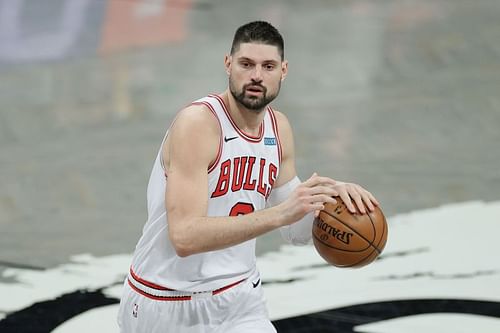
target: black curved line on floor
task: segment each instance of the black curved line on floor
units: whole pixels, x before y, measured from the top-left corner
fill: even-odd
[[[382,260],[388,259],[394,257],[404,257],[422,253],[429,252],[430,249],[427,247],[420,247],[422,248],[417,248],[413,249],[400,251],[383,253],[376,259],[377,261]],[[292,268],[293,271],[297,271],[313,269],[318,268],[331,267],[331,265],[327,263],[321,263],[319,264],[315,264],[299,266]]]
[[[274,321],[273,323],[279,333],[353,333],[356,326],[373,323],[385,320],[420,314],[443,313],[472,314],[500,318],[500,302],[467,300],[453,299],[417,299],[415,300],[406,300],[369,303],[340,308],[309,314]]]
[[[355,327],[364,324],[374,323],[384,320],[420,314],[443,313],[472,314],[500,318],[500,302],[451,299],[420,299],[381,302],[362,304],[298,316],[272,322],[280,333],[326,333],[330,332],[343,333],[353,333]],[[49,333],[66,321],[75,317],[89,310],[108,305],[120,303],[118,299],[105,296],[101,289],[94,291],[80,290],[63,295],[53,300],[39,302],[19,311],[7,315],[0,323],[0,332],[5,333],[15,332],[20,333]]]
[[[3,320],[0,320],[0,332],[13,333],[49,333],[64,322],[86,311],[103,306],[119,303],[119,300],[115,298],[109,298],[102,293],[102,289],[93,291],[79,290],[71,293],[65,294],[55,299],[36,303],[22,310],[8,314]],[[114,317],[110,320],[117,320]],[[9,300],[1,300],[7,302]]]
[[[44,271],[45,269],[44,267],[36,266],[28,264],[25,264],[7,261],[0,260],[0,267],[14,268],[27,269],[39,271]]]

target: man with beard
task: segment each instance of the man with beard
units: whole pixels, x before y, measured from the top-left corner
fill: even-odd
[[[268,317],[256,263],[255,250],[256,237],[279,228],[286,241],[295,244],[309,243],[314,214],[323,208],[325,202],[335,202],[334,196],[340,196],[354,213],[356,208],[363,213],[374,208],[378,203],[370,193],[358,185],[340,182],[314,174],[302,183],[296,175],[292,131],[286,116],[268,106],[276,97],[288,70],[288,64],[284,57],[283,39],[279,32],[269,23],[258,21],[243,25],[236,31],[230,53],[225,58],[225,70],[229,77],[229,88],[222,93],[201,98],[179,112],[163,141],[152,171],[148,187],[148,219],[135,251],[120,305],[119,322],[122,332],[276,332]]]

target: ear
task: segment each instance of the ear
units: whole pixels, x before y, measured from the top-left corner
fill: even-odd
[[[225,70],[228,76],[230,73],[230,69],[232,60],[232,56],[228,54],[226,54],[224,60],[224,62]]]
[[[288,61],[286,60],[284,60],[281,65],[281,81],[282,81],[286,78],[288,71]]]

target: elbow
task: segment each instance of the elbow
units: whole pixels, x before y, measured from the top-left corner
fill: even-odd
[[[190,246],[182,242],[176,242],[172,241],[172,244],[177,256],[184,258],[196,253]]]
[[[169,230],[169,236],[171,244],[177,255],[178,256],[183,258],[195,254],[196,252],[193,246],[192,247],[193,242],[182,234],[182,232]]]
[[[189,256],[193,254],[195,253],[189,250],[189,249],[177,247],[174,247],[175,250],[178,257],[184,258]]]

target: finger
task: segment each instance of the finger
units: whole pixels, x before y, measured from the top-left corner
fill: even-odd
[[[325,194],[331,196],[338,196],[339,192],[335,189],[334,188],[322,185],[319,185],[308,189],[308,193],[312,195],[321,194]]]
[[[352,213],[356,213],[356,209],[355,208],[347,191],[341,191],[339,194],[340,197],[345,204],[348,210]]]
[[[336,204],[337,202],[337,200],[332,196],[321,194],[317,194],[319,195],[316,195],[309,197],[309,202],[314,203],[329,203]]]
[[[371,202],[377,206],[379,206],[380,205],[377,199],[369,192],[367,192],[369,198]]]
[[[358,209],[361,214],[365,214],[366,213],[366,209],[361,196],[355,188],[354,186],[351,190],[350,195],[353,200],[358,208]]]
[[[317,176],[317,173],[316,172],[312,172],[314,173],[308,178],[311,179]]]
[[[367,208],[372,212],[375,210],[375,207],[370,198],[370,193],[367,191],[365,191],[362,195],[362,200]]]
[[[321,211],[325,208],[323,203],[319,202],[318,203],[314,203],[309,207],[308,212],[315,212],[317,211],[319,217],[319,212]]]
[[[338,183],[337,182],[331,178],[327,177],[318,176],[317,174],[313,174],[309,179],[302,183],[304,186],[308,187],[312,187],[320,185],[326,185],[333,186]]]
[[[308,178],[311,179],[317,176],[317,173],[315,172]]]
[[[318,211],[318,215],[319,215],[319,211],[321,211],[325,209],[325,205],[329,203],[334,204],[338,203],[337,202],[333,197],[326,196],[322,196],[318,195],[310,198],[306,210],[309,212],[313,212]]]

